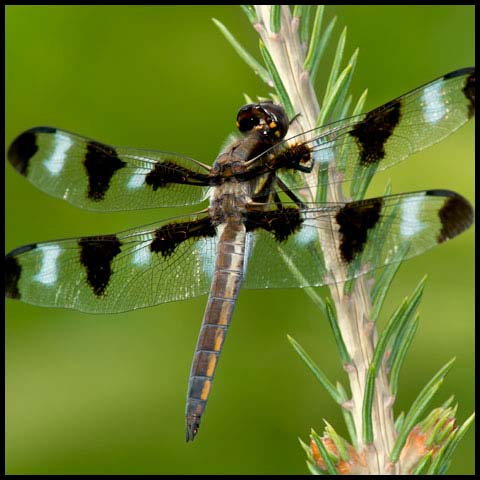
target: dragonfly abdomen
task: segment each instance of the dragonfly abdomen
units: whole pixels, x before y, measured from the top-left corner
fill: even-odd
[[[206,406],[219,357],[233,313],[236,301],[244,275],[245,227],[242,223],[235,222],[225,224],[219,239],[217,256],[213,279],[192,365],[187,396],[186,415],[186,436],[187,442],[193,440],[197,434],[201,418]]]

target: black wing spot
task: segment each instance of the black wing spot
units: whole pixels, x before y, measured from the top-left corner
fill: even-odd
[[[30,159],[34,156],[38,149],[36,142],[36,137],[35,133],[31,131],[27,131],[18,136],[14,141],[9,148],[7,155],[9,161],[18,172],[23,175],[27,175],[28,167]]]
[[[87,275],[87,281],[93,292],[98,297],[102,297],[109,283],[112,273],[111,264],[113,260],[121,251],[120,249],[121,243],[115,235],[104,235],[106,236],[89,237],[79,240],[78,244],[80,248],[80,263],[85,267]]]
[[[118,156],[114,148],[95,141],[90,141],[87,145],[87,151],[84,162],[87,173],[89,186],[87,195],[90,200],[96,201],[100,201],[104,199],[105,195],[109,188],[112,177],[116,171],[126,166],[126,162],[122,161]]]
[[[465,75],[469,73],[474,73],[475,69],[475,67],[467,67],[459,69],[448,73],[443,76],[443,79],[446,80],[453,78],[454,78]]]
[[[5,257],[5,296],[9,298],[17,299],[21,299],[21,294],[19,290],[18,285],[21,275],[22,269],[16,257],[9,255]]]
[[[25,176],[28,174],[28,168],[30,160],[38,151],[37,138],[37,133],[55,133],[57,129],[49,127],[37,127],[24,132],[18,136],[10,146],[7,155],[9,161],[19,173]]]
[[[17,257],[20,255],[37,248],[37,244],[33,243],[19,247],[11,251],[5,258],[5,297],[16,299],[21,299],[21,293],[18,286],[22,271],[22,268],[18,261]]]
[[[357,255],[363,251],[367,238],[368,231],[374,227],[379,221],[382,208],[382,199],[375,199],[349,203],[340,209],[336,216],[336,220],[339,226],[340,240],[340,251],[341,257],[345,262],[350,263]]]
[[[438,243],[441,243],[458,235],[467,229],[473,222],[474,215],[473,208],[467,200],[455,192],[443,190],[433,190],[425,192],[427,195],[438,196],[446,196],[447,198],[442,208],[439,210],[438,215],[442,226],[437,238]]]
[[[468,117],[471,118],[475,115],[475,83],[476,81],[475,76],[475,72],[472,72],[466,79],[464,88],[462,90],[465,96],[469,100],[468,111]]]
[[[174,223],[165,225],[155,231],[154,238],[150,245],[150,250],[155,253],[160,253],[162,257],[166,258],[172,255],[178,245],[191,238],[212,237],[216,235],[216,229],[209,217],[193,221]]]
[[[19,173],[25,176],[28,174],[28,168],[30,160],[38,151],[37,138],[37,133],[45,133],[52,134],[56,133],[56,129],[51,127],[35,127],[20,134],[14,141],[9,148],[7,155],[9,161]]]
[[[145,178],[145,183],[153,188],[153,192],[170,184],[185,184],[205,186],[210,185],[209,177],[208,175],[195,172],[172,162],[164,162],[155,164],[155,167],[149,172]]]
[[[273,164],[274,168],[289,168],[308,173],[310,173],[313,167],[312,156],[312,152],[311,148],[304,144],[294,144],[282,152],[278,153],[273,159]]]
[[[256,229],[261,228],[273,234],[274,238],[279,242],[286,241],[289,237],[300,229],[303,220],[299,209],[294,207],[289,207],[271,211],[259,211],[251,210],[246,213],[245,223],[246,231],[253,231]]]
[[[34,244],[30,244],[24,245],[15,249],[11,251],[11,252],[7,255],[12,257],[14,256],[18,256],[29,251],[33,250],[37,248],[37,243],[32,243]]]
[[[385,157],[385,145],[387,141],[400,121],[401,113],[401,103],[397,99],[368,113],[363,121],[358,124],[349,134],[355,138],[359,149],[360,157],[360,165],[367,166],[377,163]]]

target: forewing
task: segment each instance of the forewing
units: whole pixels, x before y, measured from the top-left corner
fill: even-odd
[[[123,232],[119,234],[61,240],[23,246],[9,253],[5,259],[5,296],[36,305],[69,308],[92,313],[111,313],[127,311],[167,302],[195,297],[208,292],[215,263],[216,247],[216,232],[208,216],[194,215],[187,217],[173,219]]]
[[[23,133],[16,138],[8,150],[8,160],[20,173],[41,190],[53,196],[64,199],[78,207],[100,211],[130,210],[195,204],[205,199],[208,187],[208,168],[195,160],[173,153],[117,147],[112,147],[69,132],[49,127],[36,127]]]
[[[360,178],[368,169],[370,172],[383,170],[440,141],[458,129],[474,116],[475,108],[475,68],[466,68],[452,72],[395,99],[367,113],[352,117],[305,133],[285,141],[277,150],[287,149],[289,155],[294,155],[292,146],[306,158],[305,151],[310,152],[311,158],[318,169],[318,184],[326,184],[340,182]],[[300,173],[293,170],[280,170],[279,174],[292,189],[298,189],[304,187],[305,179]],[[308,162],[304,157],[303,162]]]

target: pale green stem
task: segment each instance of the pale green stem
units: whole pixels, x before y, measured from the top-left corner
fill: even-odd
[[[342,284],[335,284],[329,289],[336,308],[338,325],[352,362],[346,367],[352,395],[350,406],[359,443],[359,450],[365,452],[369,473],[374,474],[398,474],[398,466],[389,463],[388,458],[396,437],[392,409],[393,403],[384,362],[379,369],[374,388],[372,413],[373,443],[367,446],[363,442],[362,407],[368,370],[372,359],[377,336],[374,323],[370,322],[371,310],[370,294],[371,288],[367,281],[360,277],[349,295],[344,294]],[[271,31],[270,5],[255,5],[257,20],[255,27],[274,64],[295,112],[302,113],[297,121],[292,124],[290,133],[294,135],[315,128],[320,109],[308,72],[303,69],[306,53],[306,49],[299,39],[297,19],[293,20],[289,7],[281,6],[281,29],[276,33]],[[325,229],[319,234],[321,244],[336,245],[339,240],[333,224],[330,229]],[[344,200],[341,184],[331,184],[327,191],[327,201],[339,202]],[[335,252],[324,251],[325,263],[333,275],[339,274]],[[316,184],[311,174],[304,179],[309,187],[311,202],[316,198]]]

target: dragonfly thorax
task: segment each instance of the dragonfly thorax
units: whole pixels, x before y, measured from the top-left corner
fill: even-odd
[[[209,214],[212,220],[212,223],[216,225],[227,222],[242,222],[246,211],[246,206],[251,200],[251,195],[249,182],[243,182],[229,181],[220,186],[214,188],[210,199]]]

